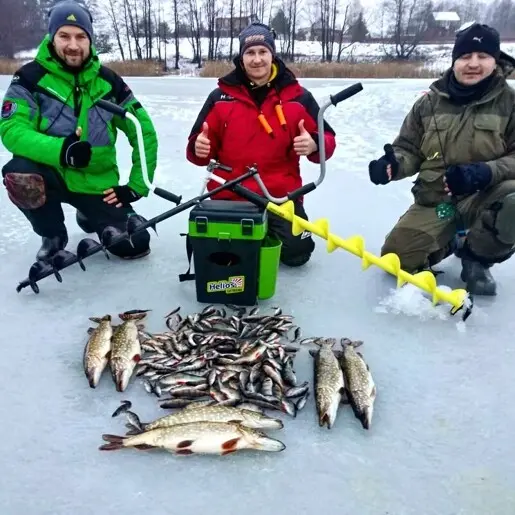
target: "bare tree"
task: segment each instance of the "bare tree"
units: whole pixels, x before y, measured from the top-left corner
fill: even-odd
[[[431,12],[432,8],[430,0],[384,0],[383,5],[383,22],[387,20],[386,33],[394,47],[393,53],[383,44],[383,50],[387,58],[403,60],[409,59],[422,40],[428,25],[429,16]]]
[[[121,26],[118,15],[120,8],[120,4],[119,0],[108,0],[108,3],[105,8],[106,13],[110,21],[112,29],[114,33],[120,53],[122,60],[125,60],[125,55],[124,48],[122,43],[121,34]]]

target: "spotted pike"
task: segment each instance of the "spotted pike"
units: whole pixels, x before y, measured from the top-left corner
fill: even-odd
[[[88,319],[98,324],[97,328],[92,328],[88,331],[90,335],[84,349],[83,362],[84,371],[90,387],[95,388],[98,386],[101,376],[109,361],[111,350],[111,340],[113,333],[113,329],[111,323],[111,315],[106,315],[101,318],[91,317]]]
[[[112,346],[110,364],[112,376],[116,386],[117,391],[122,392],[127,388],[130,379],[136,365],[141,360],[141,348],[139,338],[137,321],[142,320],[146,315],[149,310],[131,310],[118,315],[123,322],[115,329],[112,339]]]
[[[347,397],[355,415],[360,421],[364,429],[370,429],[376,395],[376,386],[373,379],[368,365],[365,361],[362,354],[355,349],[364,342],[360,341],[354,342],[346,338],[341,340],[343,351],[340,362],[345,378]]]
[[[319,350],[310,350],[310,354],[314,357],[314,379],[315,399],[319,422],[320,427],[326,425],[329,430],[334,424],[341,399],[344,392],[344,378],[342,370],[332,348],[336,340],[332,339],[321,339],[315,342],[319,346]]]
[[[139,427],[141,431],[146,431],[186,423],[207,421],[214,422],[228,422],[237,423],[245,427],[253,429],[283,429],[283,422],[279,419],[270,417],[258,411],[218,405],[206,406],[197,406],[193,403],[188,405],[183,409],[178,412],[162,417],[148,423],[143,423],[139,420],[132,424],[135,430]]]
[[[99,450],[118,450],[123,448],[134,447],[141,450],[160,448],[179,455],[204,454],[214,454],[225,455],[243,449],[251,449],[263,451],[276,452],[284,450],[286,446],[278,440],[269,437],[259,430],[247,428],[235,423],[214,422],[202,421],[175,425],[168,427],[153,429],[134,436],[121,436],[105,434],[101,437],[109,443],[100,446]]]

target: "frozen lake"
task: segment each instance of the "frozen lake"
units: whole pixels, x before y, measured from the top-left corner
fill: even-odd
[[[284,414],[285,428],[270,434],[287,444],[284,453],[242,451],[222,458],[202,456],[176,457],[160,451],[146,453],[133,450],[105,453],[98,451],[102,433],[125,434],[123,419],[110,417],[121,399],[129,399],[144,422],[165,414],[136,378],[125,393],[117,393],[107,370],[97,390],[89,389],[81,366],[89,317],[139,308],[152,310],[146,323],[149,331],[164,331],[164,315],[179,305],[182,313],[198,312],[205,306],[196,302],[194,282],[179,283],[177,275],[188,269],[183,238],[178,234],[187,230],[188,211],[158,225],[159,236],[152,235],[152,255],[138,262],[107,261],[100,253],[86,260],[86,273],[74,266],[63,271],[61,285],[52,276],[41,281],[39,296],[27,288],[16,294],[17,283],[26,277],[40,241],[0,187],[0,297],[3,352],[0,368],[2,428],[0,442],[0,514],[5,515],[83,515],[196,513],[266,515],[273,511],[285,515],[462,515],[513,515],[515,503],[515,452],[513,447],[515,346],[512,310],[515,293],[514,260],[492,268],[499,285],[496,299],[476,299],[476,309],[462,330],[446,305],[432,308],[429,301],[411,288],[392,293],[396,281],[373,266],[361,273],[359,258],[340,250],[328,255],[320,238],[311,262],[301,270],[281,268],[276,296],[261,307],[279,306],[294,317],[304,336],[347,337],[365,341],[362,350],[377,384],[378,394],[371,431],[364,431],[348,406],[341,407],[334,429],[318,428],[313,394],[295,420]],[[310,220],[327,216],[332,232],[340,236],[364,235],[367,250],[378,255],[385,234],[411,202],[410,180],[377,188],[368,179],[368,162],[382,154],[383,145],[393,139],[417,94],[428,86],[429,80],[363,80],[364,91],[325,113],[337,134],[337,150],[328,164],[326,183],[305,198]],[[157,184],[189,199],[198,194],[205,171],[185,161],[185,141],[202,103],[216,83],[213,79],[133,78],[126,80],[154,120],[160,139]],[[356,80],[302,80],[320,103]],[[454,256],[440,266],[439,284],[461,288],[459,262]],[[152,195],[134,205],[147,218],[173,207]],[[298,379],[312,381],[312,361],[306,348],[301,350],[295,364]],[[84,236],[75,223],[74,210],[65,206],[71,251]],[[130,168],[130,148],[122,134],[119,140],[119,155],[124,177]],[[318,167],[303,160],[305,180],[316,178]],[[10,77],[0,76],[0,95],[7,89]],[[0,146],[1,165],[10,155]]]

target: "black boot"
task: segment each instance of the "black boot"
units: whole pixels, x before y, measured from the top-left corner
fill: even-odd
[[[76,216],[76,221],[78,225],[85,233],[90,234],[95,232],[94,228],[84,214],[78,210],[77,209]]]
[[[36,258],[39,261],[46,261],[52,258],[58,251],[63,250],[66,246],[68,242],[68,236],[55,236],[53,237],[42,237],[42,245],[37,253]]]
[[[461,278],[466,284],[467,291],[474,295],[479,295],[496,296],[496,283],[489,269],[492,265],[479,260],[471,253],[466,243],[462,249],[462,267]]]

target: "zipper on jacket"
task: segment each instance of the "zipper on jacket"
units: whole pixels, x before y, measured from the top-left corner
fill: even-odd
[[[75,76],[74,95],[74,113],[76,118],[78,119],[80,114],[81,104],[81,93],[78,76]]]

